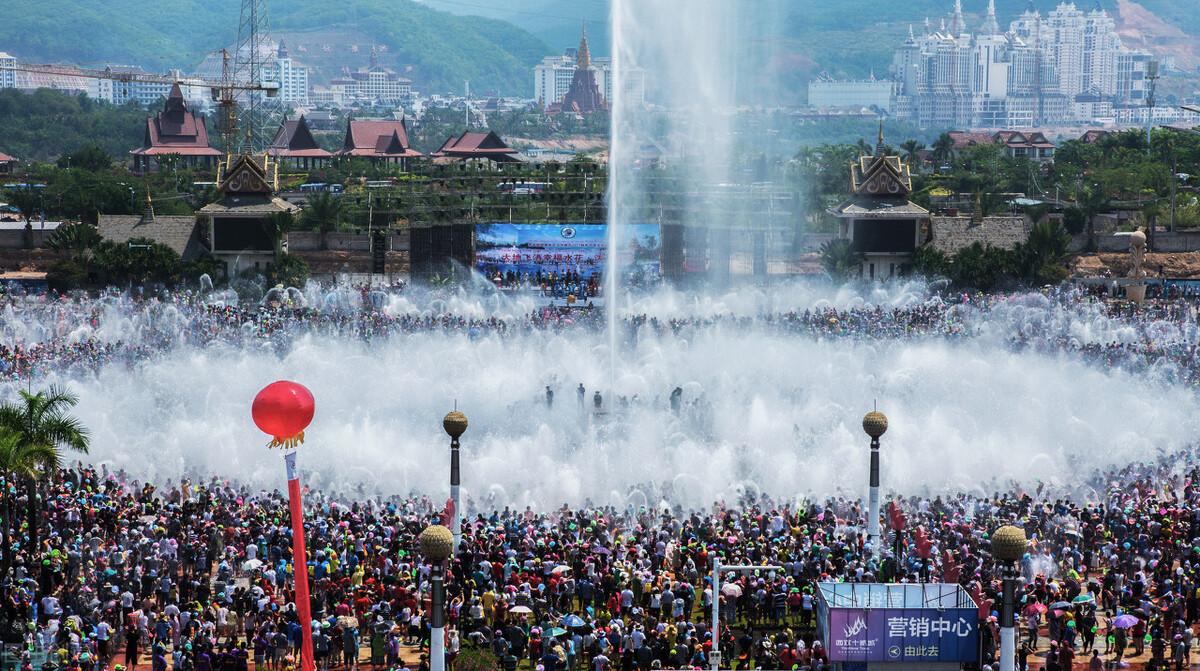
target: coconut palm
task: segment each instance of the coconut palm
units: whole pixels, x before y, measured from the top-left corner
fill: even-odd
[[[952,136],[947,133],[942,133],[932,145],[932,152],[934,159],[943,164],[949,161],[952,155],[955,142]]]
[[[37,547],[39,530],[40,483],[60,462],[63,448],[86,454],[89,447],[89,432],[69,411],[78,401],[78,397],[64,389],[51,386],[48,390],[35,393],[20,391],[20,402],[0,404],[0,432],[15,437],[23,454],[41,454],[32,472],[28,471],[22,474],[28,490],[28,516],[30,547]],[[54,458],[45,458],[46,451],[53,452]]]
[[[91,258],[95,249],[101,242],[102,238],[95,227],[84,222],[79,222],[60,226],[52,232],[47,241],[47,246],[56,250],[69,252],[73,260],[79,263],[87,263]]]
[[[325,248],[325,235],[337,229],[340,223],[345,207],[341,198],[328,192],[321,192],[309,199],[301,214],[301,222],[307,229],[319,231],[322,235],[322,248]]]
[[[835,239],[825,242],[820,249],[820,260],[823,268],[831,279],[838,281],[844,281],[858,274],[861,269],[862,255],[854,249],[852,242],[847,239]]]
[[[909,139],[899,145],[904,152],[906,161],[910,170],[914,170],[917,166],[918,153],[926,148],[924,144],[914,139]]]

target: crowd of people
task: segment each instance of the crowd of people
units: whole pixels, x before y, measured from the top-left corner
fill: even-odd
[[[774,499],[752,493],[705,509],[584,507],[483,509],[468,501],[461,548],[449,563],[448,668],[478,671],[480,661],[499,671],[621,671],[706,667],[719,649],[725,668],[819,671],[831,665],[816,626],[820,582],[944,582],[961,584],[980,605],[981,665],[997,663],[999,570],[991,554],[990,533],[1004,523],[1022,526],[1032,543],[1021,563],[1021,663],[1056,671],[1108,668],[1135,659],[1156,669],[1187,668],[1200,618],[1200,463],[1186,453],[1107,472],[1078,473],[1070,489],[1012,489],[992,494],[892,497],[907,522],[875,549],[867,544],[864,503],[842,497]],[[448,518],[433,496],[347,497],[331,492],[309,491],[305,503],[308,566],[293,566],[287,496],[230,480],[140,481],[123,472],[79,464],[35,481],[0,472],[0,634],[6,659],[22,670],[131,671],[149,665],[152,671],[296,671],[302,635],[292,578],[299,569],[310,575],[314,655],[318,669],[428,667],[430,569],[415,540],[424,526]],[[286,347],[296,337],[315,335],[369,341],[415,334],[504,338],[547,329],[586,333],[604,328],[600,310],[541,308],[513,317],[464,317],[437,310],[392,313],[365,289],[349,308],[311,308],[284,298],[242,309],[197,295],[0,298],[0,376],[21,382],[54,372],[135,364],[181,346]],[[1134,307],[1064,290],[1037,295],[937,296],[903,307],[827,307],[678,318],[641,314],[621,319],[621,338],[690,337],[709,329],[749,329],[815,339],[889,340],[993,338],[1004,346],[1084,359],[1101,366],[1164,370],[1169,381],[1199,383],[1196,304],[1184,297]],[[715,594],[709,572],[715,557],[725,564],[777,565],[779,570],[726,574]],[[579,385],[576,403],[602,405],[600,393]],[[669,397],[672,412],[686,412],[679,387]],[[715,601],[722,625],[713,632],[708,615]]]
[[[293,301],[288,294],[273,289],[261,303],[240,307],[186,292],[139,299],[124,295],[105,295],[98,298],[46,295],[34,297],[0,296],[0,378],[26,380],[57,371],[95,370],[111,363],[133,364],[180,346],[206,347],[217,344],[285,350],[295,338],[312,335],[368,342],[414,334],[515,337],[537,331],[602,331],[608,324],[601,310],[588,306],[543,306],[511,312],[468,316],[445,310],[445,304],[425,309],[388,310],[386,295],[363,288],[317,308]],[[934,296],[902,307],[871,305],[847,308],[819,307],[740,314],[726,313],[663,318],[649,313],[627,315],[618,322],[622,339],[633,341],[645,337],[687,337],[714,328],[756,329],[769,333],[812,338],[887,341],[923,339],[966,340],[992,336],[1001,346],[1074,356],[1103,366],[1161,370],[1168,381],[1200,385],[1200,360],[1196,354],[1200,333],[1195,302],[1187,297],[1137,307],[1104,301],[1086,293],[1067,290],[1048,294]],[[1013,318],[1035,297],[1038,310],[1056,316],[1048,320]],[[1080,333],[1078,327],[1092,321],[1106,322],[1098,334]],[[556,296],[570,290],[564,285],[554,290]]]
[[[1021,661],[1063,671],[1075,662],[1104,666],[1141,654],[1160,668],[1188,668],[1196,624],[1200,624],[1200,472],[1189,454],[1092,475],[1074,492],[1016,489],[981,498],[964,494],[893,499],[908,519],[875,553],[865,542],[864,502],[842,498],[774,500],[755,495],[702,510],[586,508],[467,510],[461,547],[449,563],[447,656],[452,670],[464,649],[490,652],[494,668],[551,671],[603,671],[706,667],[716,646],[729,668],[826,669],[830,658],[815,630],[818,582],[960,582],[979,602],[983,665],[996,663],[999,574],[988,535],[1002,524],[1020,524],[1032,542],[1021,564]],[[4,480],[5,533],[0,578],[0,632],[9,655],[23,666],[77,670],[238,671],[249,667],[294,670],[301,643],[286,495],[219,480],[150,483],[81,464],[39,482]],[[396,668],[428,664],[430,566],[420,554],[417,536],[426,525],[448,519],[431,498],[418,496],[346,500],[315,490],[304,501],[314,645],[317,668]],[[773,564],[781,570],[727,574],[714,595],[709,568],[717,556],[723,564]],[[716,598],[722,625],[714,638],[708,614]]]

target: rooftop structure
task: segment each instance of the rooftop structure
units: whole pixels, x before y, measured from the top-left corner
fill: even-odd
[[[180,88],[177,84],[172,87],[161,112],[147,119],[143,146],[133,151],[136,171],[149,171],[165,156],[179,157],[185,167],[212,167],[223,153],[210,146],[204,118],[188,109]]]
[[[326,163],[333,154],[320,147],[316,141],[308,125],[304,115],[294,120],[284,119],[274,140],[267,150],[268,155],[279,160],[283,160],[296,167],[309,168]]]
[[[511,148],[494,132],[474,132],[468,131],[456,137],[452,136],[435,152],[431,156],[438,162],[477,160],[485,160],[498,163],[510,163],[519,161],[516,150]]]
[[[409,140],[406,122],[402,120],[348,120],[343,147],[336,155],[343,156],[367,158],[372,160],[403,164],[410,158],[421,157],[421,153],[411,148]]]
[[[851,241],[852,248],[862,257],[859,275],[871,279],[885,279],[906,274],[916,249],[922,242],[923,229],[928,220],[928,210],[908,200],[913,187],[908,165],[898,156],[887,156],[881,123],[874,154],[861,157],[850,166],[850,185],[851,197],[829,212],[842,221],[840,237]]]
[[[553,112],[563,111],[583,114],[598,111],[608,110],[608,102],[601,93],[592,66],[590,53],[585,26],[582,33],[575,64],[575,69],[570,86],[561,103],[548,106],[548,111]]]

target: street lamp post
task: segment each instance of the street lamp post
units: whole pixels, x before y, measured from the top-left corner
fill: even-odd
[[[880,442],[879,438],[885,433],[888,427],[888,421],[885,415],[877,411],[872,411],[865,415],[862,422],[863,429],[871,439],[868,520],[867,519],[868,539],[871,554],[877,556],[880,537],[879,508],[880,467],[879,454]]]
[[[455,410],[445,415],[442,426],[451,439],[451,462],[450,485],[451,496],[453,511],[449,522],[453,540],[452,547],[453,553],[457,554],[461,542],[460,483],[460,438],[468,426],[468,419],[464,413]]]
[[[453,539],[449,530],[440,525],[429,525],[419,536],[420,545],[423,553],[431,565],[431,607],[430,620],[431,630],[430,653],[430,671],[445,671],[445,602],[444,565],[452,550]]]
[[[1017,584],[1021,577],[1018,563],[1026,551],[1027,543],[1025,532],[1020,528],[1013,526],[1003,526],[992,535],[992,553],[1000,566],[1002,583],[1002,603],[1000,619],[1000,660],[999,671],[1016,671],[1016,614],[1015,593]]]
[[[771,565],[722,565],[719,557],[713,556],[711,613],[712,623],[712,650],[710,656],[710,667],[712,671],[718,671],[721,663],[719,628],[720,614],[720,578],[722,572],[750,572],[759,570],[768,571],[782,571],[782,567]]]

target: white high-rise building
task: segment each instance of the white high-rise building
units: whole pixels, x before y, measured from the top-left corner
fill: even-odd
[[[4,52],[0,52],[0,88],[16,88],[16,72],[12,69],[17,66],[16,58]]]
[[[310,91],[308,68],[296,62],[291,58],[283,41],[281,40],[275,57],[271,63],[267,75],[268,80],[273,80],[280,85],[279,96],[282,101],[304,105],[308,104]]]
[[[911,34],[893,57],[893,75],[897,82],[892,112],[926,126],[989,127],[1017,127],[1112,116],[1111,109],[1145,104],[1144,75],[1150,56],[1124,48],[1116,32],[1114,19],[1098,5],[1090,11],[1082,11],[1073,3],[1063,2],[1044,17],[1031,6],[1011,23],[1007,33],[1000,33],[993,0],[988,1],[986,18],[976,34],[965,32],[961,0],[956,0],[948,25],[944,19],[937,30],[930,29],[928,20],[923,35]]]

